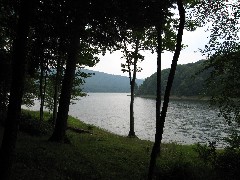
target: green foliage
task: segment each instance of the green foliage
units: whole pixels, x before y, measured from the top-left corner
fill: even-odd
[[[196,20],[204,24],[211,22],[209,29],[211,33],[208,43],[202,53],[208,56],[209,61],[206,62],[205,69],[212,71],[206,81],[207,90],[211,98],[211,105],[218,106],[220,111],[219,116],[222,116],[233,129],[233,133],[229,134],[229,137],[225,138],[228,146],[223,152],[217,155],[215,166],[216,170],[220,173],[223,179],[239,179],[240,176],[239,171],[240,160],[239,146],[240,138],[238,129],[240,124],[240,110],[239,90],[240,80],[239,82],[240,75],[239,71],[240,65],[239,52],[240,54],[239,41],[239,24],[240,20],[239,7],[239,1],[229,1],[225,0],[219,1],[212,1],[202,0],[196,7]]]
[[[240,65],[239,56],[239,22],[240,18],[239,9],[239,1],[229,1],[225,0],[219,1],[210,1],[204,0],[195,5],[195,9],[192,15],[196,17],[196,21],[205,24],[210,22],[211,26],[208,29],[211,33],[208,44],[206,45],[204,50],[202,50],[203,54],[207,55],[209,60],[205,65],[205,69],[211,69],[211,75],[208,77],[207,82],[208,93],[210,94],[211,98],[211,103],[218,106],[220,110],[220,115],[224,117],[230,126],[232,122],[240,122],[239,113],[240,115],[239,109],[240,105],[239,100],[239,69]]]
[[[205,63],[205,69],[210,69],[212,70],[210,75],[207,79],[206,83],[208,91],[211,97],[211,103],[218,106],[220,110],[220,115],[225,118],[229,125],[233,125],[233,122],[240,123],[240,98],[239,100],[240,93],[239,88],[240,84],[239,77],[240,79],[240,74],[239,70],[240,66],[240,52],[239,47],[235,47],[237,48],[232,52],[226,52],[219,55],[214,55],[210,60]]]

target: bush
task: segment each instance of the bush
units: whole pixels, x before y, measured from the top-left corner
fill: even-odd
[[[198,153],[198,157],[202,160],[205,162],[203,163],[209,163],[207,164],[215,166],[214,165],[217,157],[216,146],[216,142],[210,142],[209,140],[209,143],[208,147],[205,143],[205,145],[200,145],[202,144],[197,143],[195,148],[193,149]]]
[[[238,133],[236,132],[232,132],[232,134],[227,138],[225,138],[225,140],[228,145],[222,152],[218,154],[215,165],[215,168],[216,170],[219,174],[227,179],[240,179],[240,170],[239,172],[240,166],[240,137]]]
[[[240,149],[240,136],[238,132],[233,132],[228,136],[230,137],[225,138],[226,143],[228,144],[228,148],[233,149]]]
[[[157,175],[157,179],[164,179],[168,180],[173,179],[193,179],[192,175],[193,176],[194,176],[193,169],[190,162],[175,160],[177,161],[168,162],[168,164],[166,164],[162,165],[158,171]]]
[[[215,144],[211,142],[209,146],[197,144],[195,150],[198,154],[198,157],[205,163],[212,166],[212,167],[217,174],[218,179],[240,179],[240,170],[239,172],[240,166],[240,152],[239,148],[235,148],[232,146],[225,148],[224,150],[216,151]]]
[[[211,173],[211,168],[210,166],[206,166],[202,161],[198,161],[197,155],[193,149],[193,145],[186,148],[184,148],[180,146],[173,143],[161,148],[161,153],[159,159],[159,161],[157,161],[156,175],[156,179],[166,180],[185,179],[185,180],[192,179],[204,179],[213,175]]]
[[[32,115],[31,114],[26,112],[22,112],[21,115],[19,125],[19,130],[21,131],[29,134],[35,136],[45,135],[51,133],[53,128],[49,122],[45,121],[41,121],[36,117]]]
[[[239,172],[240,166],[240,151],[235,149],[227,148],[223,151],[223,152],[218,154],[215,165],[216,170],[218,173],[218,174],[227,179],[239,179],[240,175],[240,170]]]

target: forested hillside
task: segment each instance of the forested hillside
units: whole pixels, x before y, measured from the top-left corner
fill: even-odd
[[[171,93],[171,95],[178,96],[193,96],[206,95],[204,91],[204,80],[208,77],[209,73],[209,71],[205,71],[199,74],[197,74],[203,67],[204,60],[200,60],[199,62],[182,65],[178,65],[176,70],[176,74],[174,79],[173,86]],[[157,75],[155,72],[154,74],[144,80],[143,84],[139,87],[137,94],[140,95],[156,95],[156,85]],[[162,85],[162,93],[164,93],[166,85],[169,72],[170,69],[166,69],[162,70],[162,79],[161,77]]]
[[[83,72],[93,74],[92,76],[85,79],[86,83],[83,86],[83,91],[88,92],[130,92],[130,85],[129,78],[125,76],[115,75],[105,73],[101,72],[84,69]],[[142,84],[143,80],[139,79],[137,79],[136,82],[138,85]]]

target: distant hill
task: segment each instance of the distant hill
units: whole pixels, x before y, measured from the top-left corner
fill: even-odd
[[[130,92],[130,87],[129,78],[125,76],[115,75],[109,74],[102,72],[94,71],[86,69],[81,70],[86,73],[93,73],[92,77],[89,77],[85,79],[86,83],[83,86],[83,91],[86,92],[117,92],[121,93]],[[137,79],[136,82],[138,85],[138,86],[143,83],[143,80],[141,79]]]
[[[209,75],[210,71],[204,71],[204,72],[197,75],[195,74],[200,71],[203,67],[204,60],[200,60],[199,62],[182,65],[178,65],[176,71],[172,89],[171,94],[171,95],[178,96],[197,96],[205,94],[204,89],[204,82]],[[137,94],[140,95],[156,95],[157,74],[155,72],[154,74],[144,80],[143,84],[139,87]],[[162,71],[162,78],[161,76],[162,87],[161,85],[162,94],[164,93],[170,69],[165,69],[163,70]]]

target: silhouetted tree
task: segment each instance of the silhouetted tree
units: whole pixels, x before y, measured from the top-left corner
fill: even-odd
[[[52,135],[49,140],[51,141],[64,142],[65,138],[65,131],[66,133],[68,115],[69,107],[71,96],[71,91],[73,83],[75,72],[77,60],[77,52],[79,47],[80,41],[79,32],[72,32],[72,36],[70,40],[70,45],[68,51],[68,56],[65,73],[63,81],[61,93],[59,103],[59,107],[54,131]]]
[[[0,18],[0,66],[0,124],[4,123],[6,117],[8,101],[9,99],[8,95],[10,90],[11,72],[11,61],[10,61],[12,50],[12,45],[13,35],[15,32],[16,18],[16,14],[12,13],[9,13],[13,11],[13,7],[11,3],[4,0],[0,0],[0,9],[1,13]]]
[[[10,73],[11,75],[10,63],[8,59],[9,58],[7,54],[8,53],[3,51],[1,52],[0,53],[0,125],[3,125],[5,121],[7,111],[8,97],[9,90],[10,86],[10,78],[11,80]]]
[[[122,6],[124,3],[121,1],[114,1],[109,0],[101,2],[97,1],[91,1],[81,2],[73,1],[72,3],[64,2],[62,7],[66,8],[62,11],[66,13],[66,14],[62,21],[68,23],[63,25],[71,32],[65,35],[69,39],[68,50],[68,56],[66,68],[61,92],[58,112],[57,116],[55,129],[53,134],[49,139],[53,141],[64,142],[65,134],[67,123],[68,113],[70,100],[70,96],[69,92],[71,92],[72,84],[72,78],[74,78],[74,74],[71,74],[75,71],[75,67],[77,62],[77,54],[79,50],[85,52],[79,42],[86,42],[93,46],[99,47],[103,51],[110,49],[114,46],[116,46],[120,38],[118,31],[121,27],[125,27],[125,21],[123,16],[125,16],[119,9],[118,5]],[[78,43],[74,40],[78,38]],[[80,49],[76,48],[80,46]],[[124,8],[120,9],[123,10]]]
[[[180,20],[179,26],[175,51],[173,58],[171,67],[165,92],[164,97],[163,107],[162,108],[161,114],[159,117],[160,111],[160,104],[159,102],[161,97],[160,94],[160,82],[161,78],[160,73],[161,75],[161,70],[162,69],[158,69],[157,74],[157,94],[156,113],[156,132],[154,145],[152,150],[150,164],[149,168],[148,179],[152,179],[153,177],[153,173],[156,162],[157,156],[159,154],[163,131],[165,120],[166,115],[169,101],[170,93],[174,77],[177,64],[178,58],[179,57],[182,45],[181,45],[184,26],[185,20],[185,11],[184,9],[182,0],[178,0],[177,3],[179,12]],[[160,26],[156,27],[158,28],[161,27],[158,31],[159,35],[159,49],[158,53],[162,54],[161,53],[161,28],[162,24],[160,22]],[[160,62],[161,58],[158,58],[158,63],[161,63]],[[158,68],[159,68],[159,64],[158,64]]]
[[[32,16],[36,1],[28,0],[21,1],[21,5],[19,13],[18,25],[16,34],[16,38],[14,42],[13,49],[12,72],[12,79],[8,109],[3,139],[0,154],[0,175],[1,179],[9,179],[12,163],[14,157],[14,153],[17,136],[18,122],[21,110],[21,105],[23,93],[24,83],[26,56],[27,39],[29,31],[30,25],[30,20]]]
[[[135,137],[134,124],[134,96],[136,80],[136,74],[141,71],[141,68],[138,67],[137,64],[140,59],[141,62],[144,58],[139,52],[143,47],[143,43],[142,39],[144,39],[144,35],[139,31],[131,31],[133,32],[128,32],[128,36],[131,36],[129,37],[125,37],[123,41],[123,54],[125,55],[122,57],[126,59],[126,63],[125,64],[121,64],[123,73],[124,72],[128,72],[129,76],[131,93],[130,106],[130,130],[128,136],[131,137]],[[129,50],[128,46],[132,45],[133,51]]]
[[[124,57],[126,59],[126,63],[122,65],[122,71],[129,73],[131,92],[130,109],[130,127],[129,136],[135,136],[134,127],[134,113],[133,109],[134,99],[134,86],[136,78],[136,74],[142,70],[142,68],[138,67],[138,62],[144,60],[144,57],[140,53],[141,50],[149,50],[153,53],[157,46],[157,37],[158,31],[155,25],[159,20],[161,18],[157,18],[158,11],[153,11],[156,9],[154,1],[132,1],[128,7],[129,13],[128,11],[125,13],[130,15],[129,19],[127,19],[128,25],[129,25],[127,30],[122,37],[123,41],[122,46]],[[173,31],[172,25],[174,24],[172,19],[168,18],[164,23],[163,27],[165,34],[163,40],[162,38],[163,43],[161,51],[168,50],[172,51],[174,46],[175,34],[174,29]],[[131,3],[135,4],[132,10],[131,8]],[[163,6],[167,6],[163,2]],[[166,4],[170,2],[169,0]],[[167,14],[170,15],[170,13]]]
[[[57,66],[55,79],[54,86],[54,93],[53,102],[54,100],[53,107],[53,115],[52,120],[53,125],[55,125],[57,116],[57,110],[59,99],[59,95],[60,85],[62,77],[61,75],[62,75],[63,68],[62,64],[61,59],[58,59],[57,62]]]
[[[157,78],[156,101],[156,128],[155,141],[153,146],[151,155],[150,160],[149,170],[148,175],[148,179],[150,180],[153,178],[153,174],[156,163],[157,155],[159,154],[161,141],[161,127],[160,116],[161,98],[161,62],[162,44],[162,20],[161,20],[159,25],[156,27],[157,31],[157,41],[158,45],[157,48]]]

